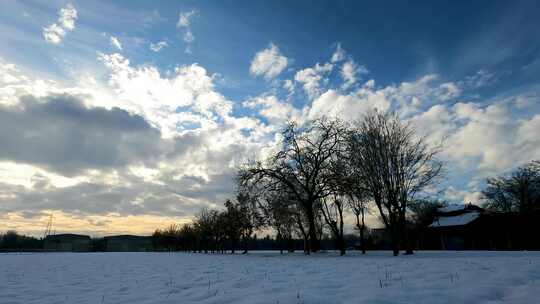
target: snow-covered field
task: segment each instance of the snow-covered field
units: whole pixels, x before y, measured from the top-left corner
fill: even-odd
[[[323,253],[310,256],[295,254],[281,256],[273,252],[258,252],[245,255],[225,255],[174,253],[68,253],[0,254],[0,303],[214,303],[273,303],[524,303],[540,303],[540,252],[420,252],[412,256],[391,257],[389,252],[370,252],[365,257],[352,252],[342,258],[332,253]]]

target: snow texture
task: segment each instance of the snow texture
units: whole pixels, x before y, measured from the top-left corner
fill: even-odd
[[[306,256],[298,253],[281,256],[274,252],[259,252],[246,255],[227,255],[172,253],[52,253],[30,254],[0,254],[0,304],[61,303],[250,303],[286,304],[311,303],[486,303],[537,303],[540,296],[540,252],[448,252],[419,252],[412,256],[391,257],[390,252],[369,252],[365,257],[353,252],[342,258],[331,252]]]
[[[467,212],[469,213],[464,213],[459,215],[451,216],[441,216],[435,219],[431,225],[429,226],[434,228],[438,227],[457,226],[466,225],[477,219],[480,215],[480,213],[478,212]]]

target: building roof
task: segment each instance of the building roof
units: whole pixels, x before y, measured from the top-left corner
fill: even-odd
[[[443,207],[438,208],[437,211],[440,215],[455,215],[468,212],[475,211],[482,212],[485,210],[484,209],[478,206],[471,203],[467,203],[469,204],[450,204]]]
[[[446,216],[441,216],[437,217],[429,227],[434,228],[440,227],[459,226],[463,226],[468,224],[474,221],[480,216],[480,212],[474,211],[473,212],[469,212],[456,215]]]
[[[89,240],[90,238],[91,237],[87,235],[71,234],[53,234],[55,235],[50,235],[46,236],[45,240],[56,240],[63,239],[65,240],[70,239]]]
[[[440,212],[446,213],[447,212],[451,212],[464,210],[466,207],[466,205],[462,204],[451,204],[446,206],[438,208],[437,211]]]
[[[152,237],[150,236],[145,236],[127,235],[114,235],[112,236],[108,236],[104,237],[104,239],[109,240],[121,240],[136,240],[145,239],[149,239]]]

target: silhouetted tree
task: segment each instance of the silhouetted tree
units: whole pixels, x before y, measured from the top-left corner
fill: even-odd
[[[412,224],[419,227],[424,228],[428,226],[432,223],[436,216],[438,209],[445,206],[446,204],[445,202],[441,202],[437,200],[421,199],[417,199],[410,202],[408,206],[410,213],[409,219]]]
[[[196,216],[194,222],[194,227],[196,230],[198,238],[198,251],[200,252],[204,251],[206,253],[213,248],[213,241],[215,240],[216,226],[218,215],[218,211],[214,210],[210,210],[204,207]]]
[[[13,251],[30,250],[38,250],[43,248],[43,244],[42,240],[30,236],[22,235],[15,231],[11,230],[3,234],[0,234],[0,249],[3,250]]]
[[[397,115],[371,112],[358,122],[349,137],[352,165],[356,166],[361,174],[365,189],[379,210],[380,216],[391,236],[394,255],[398,255],[400,244],[404,237],[407,244],[407,235],[405,227],[407,204],[414,199],[415,195],[434,182],[441,172],[443,163],[434,159],[439,150],[429,146],[424,138],[417,136],[414,128],[410,124],[402,122]],[[412,248],[408,248],[406,253],[412,253]]]
[[[504,212],[509,212],[513,211],[522,212],[527,212],[540,209],[540,161],[533,161],[523,166],[519,167],[507,176],[504,175],[487,179],[487,187],[482,192],[487,208]]]
[[[345,255],[345,246],[346,248],[344,237],[344,219],[343,215],[345,207],[343,200],[337,194],[335,195],[326,197],[321,200],[321,213],[332,235],[337,247],[340,252],[340,255]]]
[[[283,251],[283,242],[285,242],[289,252],[294,250],[292,246],[292,242],[295,223],[295,216],[296,210],[294,209],[296,205],[287,194],[285,191],[275,191],[267,193],[263,207],[263,211],[269,226],[273,228],[276,232],[276,238],[278,242],[281,254]]]
[[[264,226],[264,220],[260,206],[259,201],[258,195],[252,195],[244,188],[240,188],[237,197],[238,208],[240,212],[240,234],[242,238],[244,246],[244,254],[248,252],[248,246],[249,242],[252,237],[253,233]]]
[[[355,226],[356,230],[358,230],[360,238],[360,243],[362,255],[366,253],[366,236],[365,238],[366,230],[366,225],[365,220],[366,214],[370,214],[368,202],[369,203],[368,197],[361,193],[357,193],[355,194],[351,193],[348,197],[348,205],[355,217]]]
[[[225,232],[228,239],[231,245],[231,253],[234,253],[242,235],[242,214],[239,205],[230,200],[225,201],[226,212],[225,210],[226,225]]]
[[[292,194],[307,223],[307,231],[302,232],[309,237],[308,253],[312,251],[318,251],[320,247],[316,223],[317,205],[321,200],[332,194],[335,176],[332,171],[331,161],[336,152],[342,139],[343,131],[342,125],[337,121],[332,121],[321,119],[308,124],[300,129],[292,122],[282,133],[281,149],[263,163],[257,162],[240,172],[240,184],[262,182],[267,185],[273,186],[278,184]]]
[[[152,234],[154,245],[157,248],[165,249],[169,251],[175,251],[180,249],[182,240],[181,241],[181,236],[180,232],[181,226],[176,224],[172,224],[166,228],[162,230],[158,229]]]

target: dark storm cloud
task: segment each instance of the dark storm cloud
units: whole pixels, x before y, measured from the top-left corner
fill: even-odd
[[[49,182],[47,187],[29,189],[23,186],[0,183],[0,214],[12,212],[22,212],[25,217],[31,217],[45,209],[60,210],[75,215],[104,215],[110,213],[117,213],[124,216],[129,215],[141,215],[146,214],[166,216],[188,216],[213,203],[220,203],[226,199],[221,193],[227,189],[223,188],[225,176],[217,176],[210,182],[201,182],[194,178],[183,178],[172,186],[147,182],[128,173],[120,173],[122,183],[114,185],[98,182],[84,182],[68,187],[53,187]]]
[[[5,160],[36,165],[68,176],[77,174],[86,169],[105,169],[122,167],[128,164],[140,162],[146,163],[160,156],[161,140],[160,131],[154,128],[142,117],[118,108],[107,109],[98,107],[90,108],[85,106],[82,101],[75,97],[68,95],[57,95],[40,99],[33,97],[23,97],[17,106],[0,106],[0,160]]]
[[[203,132],[189,132],[171,139],[161,138],[160,131],[154,128],[142,117],[117,108],[109,109],[85,106],[79,98],[67,94],[42,98],[28,97],[21,98],[19,103],[13,106],[0,105],[0,161],[10,161],[21,164],[30,164],[66,176],[80,175],[88,177],[85,181],[69,186],[58,187],[44,174],[36,173],[30,179],[31,187],[0,183],[0,213],[20,212],[26,217],[35,217],[43,210],[61,210],[74,216],[101,215],[112,213],[127,215],[189,216],[198,212],[201,208],[216,204],[220,205],[234,192],[234,170],[223,166],[244,153],[246,148],[241,145],[233,145],[214,151],[210,148],[218,130]],[[143,163],[147,168],[158,168],[158,162],[170,164],[149,180],[133,173],[127,165]],[[181,164],[202,163],[210,173],[204,178],[193,175]],[[98,169],[98,174],[87,175],[87,169]],[[110,172],[114,178],[107,177]]]

